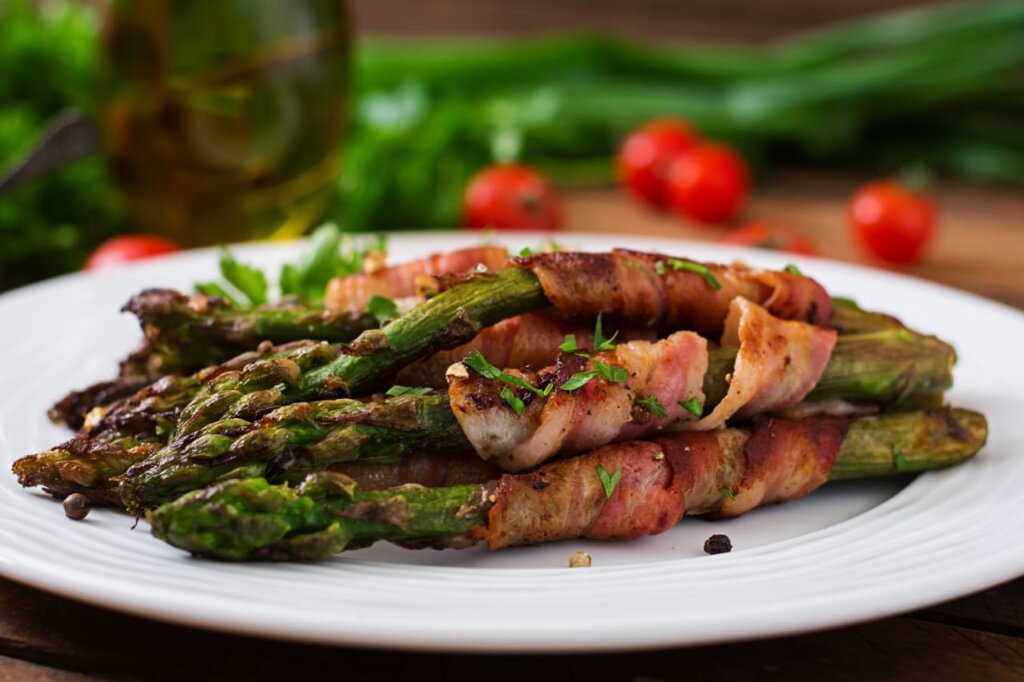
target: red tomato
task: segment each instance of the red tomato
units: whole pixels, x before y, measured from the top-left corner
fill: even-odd
[[[655,206],[664,206],[667,201],[665,185],[667,180],[669,166],[676,157],[694,148],[700,140],[697,133],[687,122],[672,118],[662,118],[653,120],[631,133],[621,146],[618,157],[619,176],[625,188],[638,199]]]
[[[524,165],[514,164],[499,164],[484,170],[471,179],[464,193],[464,225],[474,229],[495,228],[495,229],[552,231],[562,228],[563,216],[561,202],[555,190],[545,177],[535,170]]]
[[[144,259],[178,251],[179,247],[176,243],[163,237],[152,235],[123,235],[109,239],[98,246],[89,257],[84,266],[85,270],[99,270],[114,266],[125,262]]]
[[[813,240],[802,233],[790,224],[779,221],[766,220],[750,223],[730,231],[723,238],[723,242],[729,244],[755,247],[776,250],[805,255],[818,255],[818,250]]]
[[[670,205],[679,213],[702,222],[713,223],[726,221],[740,209],[747,197],[749,186],[746,164],[740,155],[726,145],[707,142],[680,156],[670,165],[667,186],[667,194]]]
[[[861,188],[850,201],[848,216],[850,227],[854,235],[871,254],[882,260],[894,263],[910,263],[919,259],[925,247],[936,231],[936,217],[934,205],[928,197],[908,189],[896,182],[887,180],[870,183]]]

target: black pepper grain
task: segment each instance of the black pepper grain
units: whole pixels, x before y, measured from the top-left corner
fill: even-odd
[[[67,517],[76,521],[86,518],[91,508],[91,503],[87,497],[79,493],[73,493],[65,498],[63,502],[63,507]]]
[[[732,547],[731,540],[727,535],[721,534],[714,534],[705,541],[703,549],[705,553],[714,555],[715,554],[727,553],[731,551]]]

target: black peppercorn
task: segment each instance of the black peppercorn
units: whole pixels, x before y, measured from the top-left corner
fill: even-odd
[[[732,545],[729,536],[722,534],[716,534],[711,536],[705,541],[703,549],[706,554],[716,554],[727,553],[731,551]]]
[[[64,498],[63,506],[66,516],[71,519],[76,520],[82,520],[87,516],[91,508],[91,504],[89,500],[86,496],[79,493],[74,493]]]

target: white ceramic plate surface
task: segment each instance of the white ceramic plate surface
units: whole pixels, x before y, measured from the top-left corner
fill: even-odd
[[[661,536],[623,543],[569,542],[489,553],[484,549],[410,551],[383,544],[312,565],[226,564],[197,560],[152,538],[144,522],[131,531],[132,520],[114,511],[96,510],[81,524],[65,519],[59,504],[40,493],[21,489],[9,471],[13,459],[65,440],[68,432],[49,423],[44,410],[67,390],[109,377],[140,336],[133,319],[116,311],[129,296],[147,286],[185,288],[216,275],[216,251],[205,250],[159,259],[106,273],[67,276],[0,296],[0,388],[0,574],[46,590],[134,614],[202,627],[312,642],[428,650],[479,651],[602,651],[707,643],[808,631],[886,616],[951,599],[1024,574],[1024,367],[1020,344],[1024,334],[1024,314],[969,294],[893,274],[838,263],[664,239],[567,234],[560,239],[569,247],[593,251],[622,246],[727,262],[736,258],[774,268],[793,261],[837,295],[854,296],[863,306],[896,314],[912,327],[937,334],[956,344],[959,356],[951,402],[985,412],[992,428],[989,443],[974,461],[953,469],[921,475],[909,484],[883,480],[831,484],[800,501],[759,510],[739,519],[713,523],[690,519]],[[391,239],[392,261],[475,243],[472,234],[400,234]],[[242,259],[268,267],[295,256],[297,245],[236,248]],[[715,532],[728,533],[736,549],[727,555],[703,555],[703,539]],[[590,569],[567,569],[568,557],[578,549],[594,556]],[[506,239],[512,247],[537,244],[536,237]]]

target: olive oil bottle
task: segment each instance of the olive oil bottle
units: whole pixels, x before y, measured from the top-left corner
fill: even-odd
[[[342,0],[114,0],[108,10],[101,42],[100,112],[101,132],[115,178],[140,229],[168,236],[186,246],[300,234],[319,218],[330,195],[346,122],[350,65],[348,17]]]

